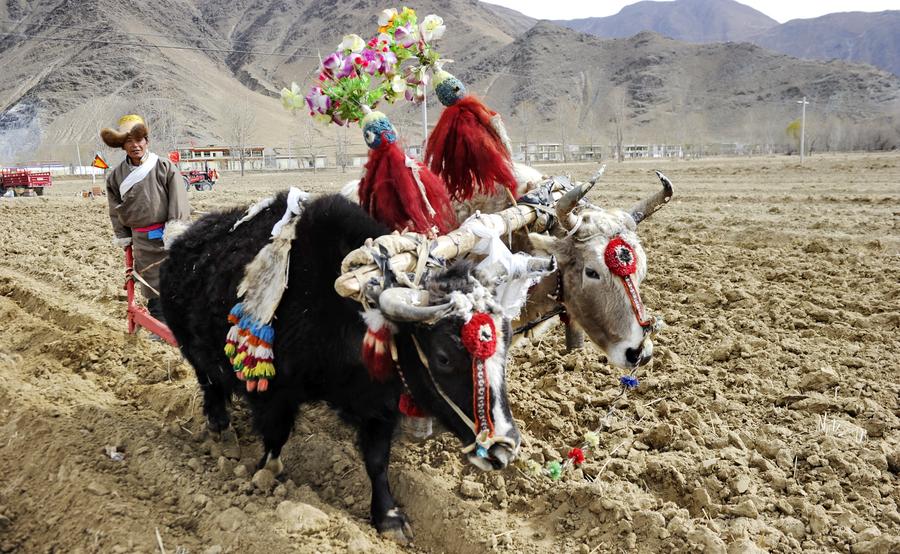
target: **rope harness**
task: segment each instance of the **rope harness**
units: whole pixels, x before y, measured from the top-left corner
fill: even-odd
[[[430,382],[438,394],[460,419],[473,433],[474,441],[462,448],[462,453],[467,454],[474,451],[480,458],[488,458],[490,448],[496,444],[504,444],[512,448],[516,447],[515,441],[507,437],[495,435],[493,422],[490,413],[491,405],[490,401],[491,395],[490,382],[487,373],[487,360],[496,353],[497,345],[496,329],[492,319],[487,313],[476,313],[463,327],[461,332],[463,344],[472,356],[473,406],[474,421],[446,394],[434,376],[427,358],[416,337],[412,336],[420,361],[425,368]],[[405,387],[409,390],[399,364],[398,369]]]
[[[611,273],[620,279],[634,314],[645,335],[655,332],[660,325],[654,316],[648,314],[640,296],[639,290],[632,277],[637,269],[637,257],[632,246],[619,235],[615,235],[607,244],[604,255],[604,261]],[[565,305],[562,273],[561,269],[557,268],[557,284],[553,295],[547,295],[559,305],[549,312],[514,329],[512,334],[516,335],[528,332],[544,322],[558,315],[568,325],[568,315]],[[597,234],[584,239],[577,239],[582,242],[595,238]]]

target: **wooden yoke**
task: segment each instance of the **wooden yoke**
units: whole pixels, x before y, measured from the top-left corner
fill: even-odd
[[[358,298],[365,285],[372,279],[380,277],[381,273],[372,256],[373,247],[383,246],[390,256],[389,264],[395,273],[404,273],[416,270],[418,263],[418,247],[426,238],[422,235],[409,233],[404,235],[388,235],[368,241],[366,245],[353,251],[347,255],[342,263],[342,274],[335,282],[335,290],[343,297]],[[471,251],[480,239],[467,227],[467,223],[477,218],[478,222],[502,236],[535,222],[542,206],[519,204],[495,214],[477,214],[472,216],[457,229],[447,234],[436,238],[431,245],[430,254],[438,258],[451,259]],[[543,185],[549,188],[550,200],[555,204],[567,191],[566,187],[552,179]],[[545,230],[536,228],[533,231],[539,232]],[[551,207],[549,213],[554,213]]]

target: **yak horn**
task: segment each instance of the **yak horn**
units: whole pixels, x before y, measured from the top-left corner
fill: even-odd
[[[419,322],[431,320],[441,316],[448,312],[453,303],[447,303],[435,306],[428,306],[428,292],[401,287],[396,287],[383,291],[378,298],[378,306],[388,320],[407,322]]]
[[[673,186],[670,180],[660,172],[656,170],[656,174],[662,183],[662,189],[645,199],[639,202],[630,209],[630,214],[637,225],[658,210],[670,200],[674,192]]]
[[[589,192],[597,181],[586,183],[578,183],[559,200],[556,205],[556,215],[561,225],[567,230],[571,230],[576,223],[576,218],[571,212],[581,199]]]

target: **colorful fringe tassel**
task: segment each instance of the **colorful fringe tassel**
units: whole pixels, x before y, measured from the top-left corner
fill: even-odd
[[[275,377],[274,357],[272,346],[274,339],[274,330],[271,325],[260,322],[251,315],[244,313],[243,303],[238,303],[233,307],[228,316],[228,320],[232,325],[228,332],[224,349],[226,355],[232,365],[238,379],[246,382],[247,392],[259,391],[264,393],[268,388],[269,380]]]

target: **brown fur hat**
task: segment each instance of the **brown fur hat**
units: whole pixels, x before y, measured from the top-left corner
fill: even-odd
[[[137,140],[149,137],[149,130],[143,118],[138,115],[131,114],[123,116],[118,122],[118,130],[107,128],[103,128],[100,132],[101,139],[109,146],[113,148],[121,148],[129,138]]]

